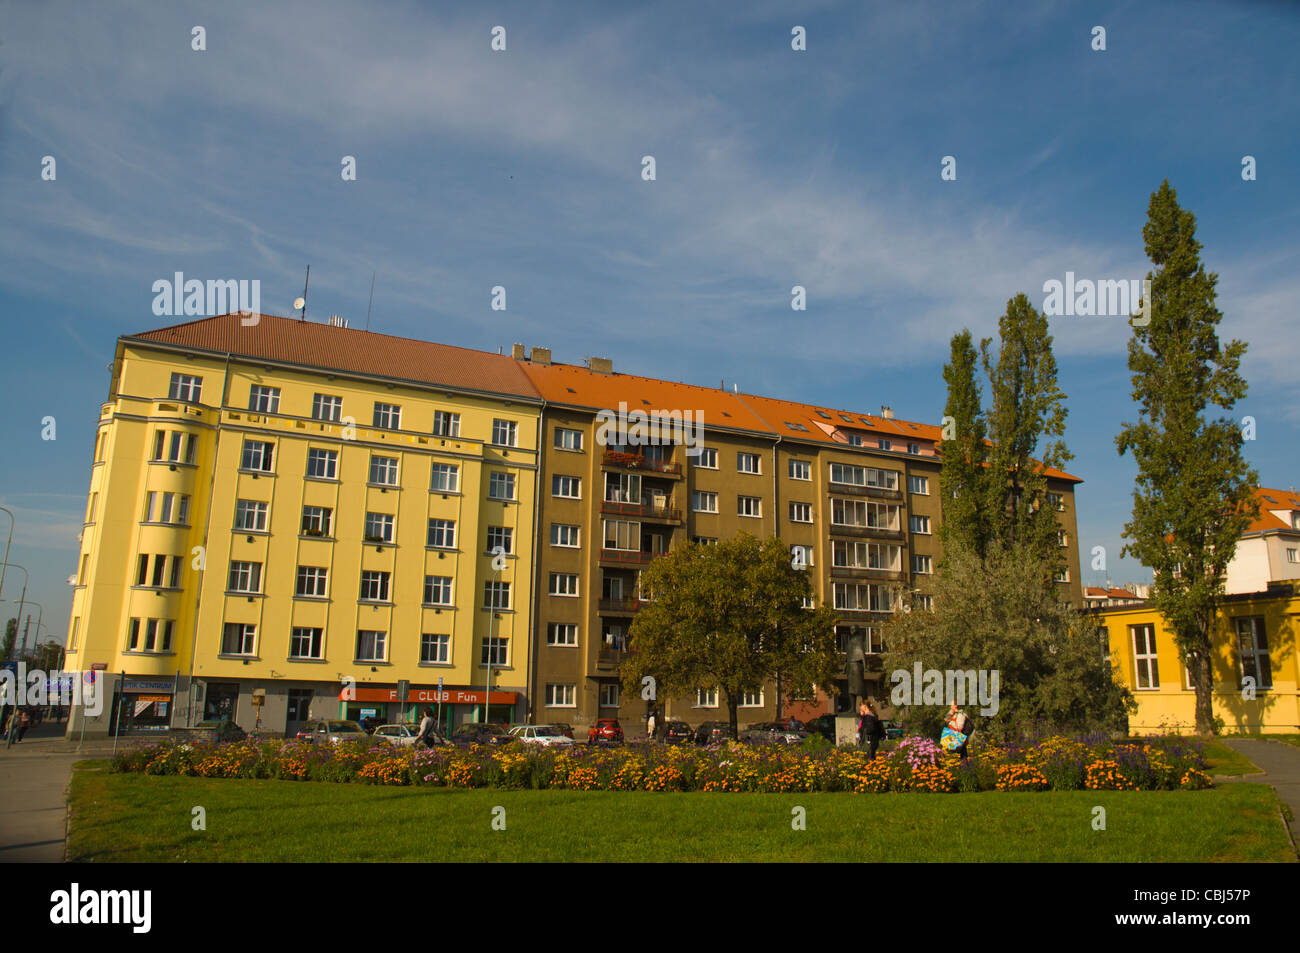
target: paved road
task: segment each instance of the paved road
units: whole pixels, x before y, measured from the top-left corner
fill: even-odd
[[[1223,738],[1224,743],[1240,753],[1266,773],[1262,776],[1250,776],[1240,780],[1267,783],[1274,787],[1282,801],[1290,808],[1292,816],[1290,824],[1293,842],[1300,844],[1300,747],[1273,741],[1238,738]]]
[[[47,722],[29,731],[21,742],[9,747],[0,741],[0,807],[0,862],[60,862],[64,861],[67,812],[67,795],[73,764],[80,760],[107,757],[112,749],[112,740],[89,741],[79,750],[77,744],[63,739],[64,725]]]

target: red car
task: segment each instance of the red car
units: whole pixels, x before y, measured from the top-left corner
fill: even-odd
[[[588,739],[588,744],[594,744],[599,742],[614,743],[622,743],[624,738],[622,729],[617,719],[598,719],[589,730]]]

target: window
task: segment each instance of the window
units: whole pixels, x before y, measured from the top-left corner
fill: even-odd
[[[480,665],[487,666],[506,666],[508,662],[508,639],[498,637],[485,639],[481,648]]]
[[[755,708],[762,707],[764,703],[763,698],[763,694],[760,690],[759,692],[742,692],[738,707],[743,708]]]
[[[737,457],[737,468],[739,473],[760,474],[760,458],[758,454],[754,454],[742,452],[738,452]]]
[[[359,630],[357,635],[356,656],[356,661],[387,661],[387,632],[372,630]]]
[[[323,567],[298,566],[297,571],[296,592],[298,596],[324,598],[327,594],[327,585],[328,569]]]
[[[692,538],[692,542],[699,545],[716,545],[718,542],[718,538],[714,537],[694,536]]]
[[[179,431],[160,430],[155,432],[155,439],[152,460],[157,461],[192,464],[195,456],[195,437],[191,434],[185,434]]]
[[[603,547],[607,549],[637,552],[641,549],[641,524],[635,521],[617,520],[603,520]]]
[[[421,663],[438,664],[450,664],[450,634],[439,634],[423,633],[421,639],[421,652],[420,659]]]
[[[554,447],[561,449],[580,451],[583,446],[583,435],[582,431],[556,427],[554,434]]]
[[[455,547],[455,521],[431,518],[428,522],[427,546],[450,549]]]
[[[920,451],[919,444],[915,443],[907,443],[907,453],[915,455],[919,455]]]
[[[625,502],[637,504],[641,503],[642,497],[642,489],[641,478],[640,474],[616,473],[605,473],[605,500],[611,502]]]
[[[322,659],[323,629],[318,627],[294,627],[291,632],[289,659]]]
[[[577,625],[573,623],[549,623],[547,629],[547,646],[576,647],[578,643],[577,638]]]
[[[791,522],[808,523],[813,522],[811,504],[807,503],[794,502],[790,502],[789,507],[789,518]]]
[[[433,435],[455,438],[459,437],[460,423],[460,414],[443,411],[435,411],[434,418]]]
[[[338,451],[313,448],[308,450],[306,473],[307,477],[332,480],[337,478]]]
[[[1064,530],[1058,530],[1057,535],[1058,545],[1063,548],[1068,547],[1068,537]]]
[[[1066,569],[1058,572],[1054,575],[1054,581],[1058,583],[1067,583],[1070,581],[1069,570]]]
[[[248,440],[243,441],[243,448],[241,469],[262,472],[272,472],[274,446],[271,442]]]
[[[929,495],[929,479],[925,476],[910,475],[908,478],[908,488],[910,493],[921,495]]]
[[[810,481],[811,479],[811,463],[807,461],[791,459],[789,462],[789,475],[791,479]]]
[[[484,581],[484,595],[483,608],[494,610],[507,610],[511,609],[510,596],[510,582]]]
[[[892,441],[881,437],[878,441],[878,446],[880,450],[888,451],[892,449]]]
[[[611,683],[607,682],[600,685],[599,706],[606,708],[619,708],[621,701],[621,686],[617,683]]]
[[[909,517],[909,526],[912,533],[926,535],[931,534],[931,520],[929,516],[914,516]]]
[[[517,438],[517,424],[513,421],[494,419],[492,427],[492,434],[491,443],[498,446],[515,447]]]
[[[69,651],[76,650],[78,645],[78,641],[80,617],[74,617],[67,648]]]
[[[580,545],[580,527],[576,525],[552,523],[551,528],[551,545],[559,547],[568,547],[575,548]]]
[[[513,501],[515,497],[515,474],[500,472],[491,472],[489,478],[489,499],[504,501]]]
[[[899,475],[898,471],[867,468],[866,473],[866,485],[870,487],[876,487],[891,490],[897,490],[899,486]]]
[[[550,573],[550,581],[549,594],[553,596],[575,597],[579,595],[578,582],[578,574],[558,573]]]
[[[554,475],[552,481],[552,491],[553,497],[579,499],[580,495],[580,478],[571,476]]]
[[[498,547],[503,554],[513,554],[513,528],[489,526],[487,530],[487,538],[486,553],[497,554]]]
[[[228,588],[231,592],[259,594],[261,590],[261,583],[262,563],[239,561],[232,561],[230,565]]]
[[[846,439],[849,445],[857,447],[863,446],[863,438],[860,434],[852,433],[846,434]]]
[[[452,577],[438,576],[425,576],[424,585],[424,605],[452,605]]]
[[[266,530],[268,509],[268,503],[260,501],[238,500],[236,506],[234,528],[239,531],[252,532],[262,532]]]
[[[250,385],[249,410],[253,412],[275,414],[279,412],[280,388],[258,385]]]
[[[97,436],[94,453],[94,462],[103,462],[106,443],[106,433],[101,431]]]
[[[389,404],[375,401],[373,413],[373,426],[378,429],[399,430],[401,423],[401,409],[399,405]]]
[[[692,509],[694,512],[711,513],[718,513],[718,494],[715,492],[701,491],[692,491]]]
[[[1159,689],[1159,681],[1157,656],[1154,638],[1154,625],[1129,626],[1134,646],[1134,655],[1136,674],[1136,689]]]
[[[91,496],[85,520],[87,524],[94,522],[95,513],[97,505],[98,492],[94,492]]]
[[[1065,511],[1065,506],[1063,494],[1049,492],[1047,495],[1048,503],[1058,511]]]
[[[313,396],[312,415],[313,419],[325,421],[341,421],[342,397],[317,393]]]
[[[1247,677],[1254,678],[1254,687],[1258,689],[1272,689],[1271,665],[1262,616],[1261,617],[1238,618],[1236,622],[1243,680]]]
[[[439,464],[435,463],[432,467],[431,491],[449,493],[458,492],[458,484],[459,466],[450,464]]]
[[[223,630],[222,654],[250,656],[254,653],[255,647],[257,626],[253,624],[237,623],[226,623]]]
[[[933,611],[933,599],[932,595],[919,593],[914,595],[913,608],[924,611]]]
[[[303,506],[301,534],[308,536],[327,537],[332,535],[332,508],[317,506]]]
[[[1300,562],[1300,551],[1296,548],[1286,548],[1286,558],[1289,563],[1295,563]]]
[[[866,468],[844,464],[832,463],[830,467],[830,482],[840,484],[866,486]]]
[[[576,687],[571,684],[546,684],[546,707],[576,707]]]
[[[365,519],[364,534],[366,542],[392,543],[393,539],[394,523],[394,516],[390,514],[367,512]]]
[[[360,591],[359,599],[362,601],[385,602],[389,601],[390,585],[390,573],[386,571],[363,570],[361,574]]]
[[[371,455],[370,464],[369,483],[385,486],[398,486],[398,458],[385,456]]]
[[[701,688],[697,690],[697,699],[694,707],[699,708],[714,708],[718,707],[718,692],[716,688],[712,689],[705,689]]]
[[[885,612],[893,612],[893,601],[892,590],[879,585],[844,583],[835,583],[832,587],[834,608],[838,610]]]
[[[757,497],[742,496],[738,496],[738,515],[750,517],[761,517],[761,499]]]
[[[716,448],[700,448],[695,463],[696,468],[711,469],[718,469],[718,454]]]
[[[202,377],[173,373],[170,378],[169,399],[193,403],[199,403],[201,395]]]
[[[930,574],[933,572],[932,561],[932,556],[914,554],[912,557],[912,572],[916,574]]]

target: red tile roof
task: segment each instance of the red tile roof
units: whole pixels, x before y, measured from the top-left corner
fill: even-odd
[[[1253,492],[1260,505],[1260,516],[1251,523],[1246,532],[1255,533],[1276,530],[1294,530],[1290,519],[1281,519],[1269,511],[1300,511],[1300,495],[1294,491],[1263,488],[1256,488]]]

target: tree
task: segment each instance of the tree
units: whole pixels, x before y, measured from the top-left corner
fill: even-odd
[[[1238,539],[1259,512],[1251,491],[1259,477],[1245,462],[1239,425],[1229,417],[1206,418],[1211,405],[1227,411],[1246,395],[1247,385],[1238,368],[1247,345],[1236,339],[1223,346],[1216,332],[1223,315],[1216,308],[1217,274],[1204,271],[1192,213],[1181,209],[1166,179],[1151,198],[1143,234],[1145,250],[1155,269],[1150,273],[1149,324],[1136,326],[1129,343],[1128,366],[1132,373],[1132,396],[1139,406],[1139,423],[1123,425],[1116,441],[1120,456],[1131,451],[1138,466],[1132,520],[1125,525],[1123,554],[1132,554],[1154,571],[1151,601],[1170,627],[1190,673],[1196,699],[1196,729],[1203,737],[1214,734],[1212,644],[1217,599]]]
[[[758,693],[768,681],[780,678],[785,685],[818,685],[829,693],[841,667],[834,639],[835,612],[829,607],[803,608],[804,599],[813,595],[807,569],[794,569],[790,550],[777,537],[762,541],[748,534],[711,545],[689,544],[653,561],[642,575],[642,585],[652,598],[635,616],[629,631],[629,655],[621,669],[624,691],[640,693],[644,676],[654,677],[657,694],[682,695],[695,692],[699,687],[718,686],[725,695],[732,730],[738,730],[737,711],[744,692]]]
[[[984,672],[988,689],[994,688],[993,673],[997,672],[996,712],[980,713],[980,702],[965,703],[983,737],[996,742],[1010,742],[1045,730],[1064,733],[1125,730],[1127,712],[1134,708],[1130,692],[1117,682],[1094,623],[1082,612],[1064,607],[1053,583],[1038,570],[1038,556],[1027,547],[993,548],[983,559],[965,546],[946,553],[946,569],[933,579],[934,609],[899,614],[887,625],[884,661],[895,702],[907,705],[902,721],[911,729],[935,737],[941,728],[950,698],[917,706],[897,694],[902,683],[892,673],[904,672],[911,676],[919,662],[923,670]]]
[[[940,533],[945,549],[965,546],[982,557],[986,551],[991,533],[987,514],[988,472],[985,463],[987,427],[981,403],[980,386],[976,376],[978,356],[968,329],[952,337],[950,362],[942,372],[948,388],[944,424],[951,429],[952,439],[945,438],[942,445],[943,465],[940,476],[940,490],[943,518]]]
[[[991,405],[988,414],[988,434],[992,444],[989,452],[988,511],[992,537],[1003,546],[1025,545],[1041,559],[1039,570],[1050,582],[1064,566],[1057,536],[1059,527],[1054,507],[1047,505],[1047,467],[1061,468],[1072,457],[1062,439],[1065,428],[1065,397],[1057,384],[1057,369],[1046,317],[1036,310],[1023,293],[1012,298],[999,322],[1000,345],[995,361],[991,353],[992,338],[981,341],[982,364],[990,383]]]
[[[17,618],[12,618],[7,621],[2,649],[0,647],[0,659],[8,660],[12,659],[17,636],[18,622]]]

